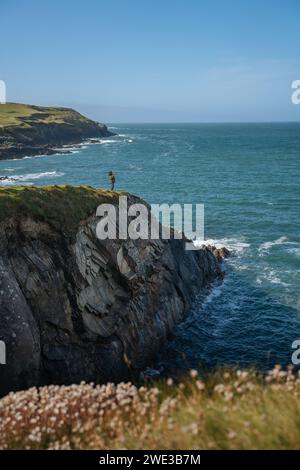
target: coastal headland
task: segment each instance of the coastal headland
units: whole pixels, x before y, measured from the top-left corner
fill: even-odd
[[[87,139],[106,137],[115,135],[109,131],[106,125],[92,120],[82,115],[78,112],[70,108],[56,107],[44,107],[31,105],[12,103],[8,103],[0,105],[0,160],[20,158],[30,155],[46,155],[55,154],[60,152],[59,147],[66,145],[77,144]]]

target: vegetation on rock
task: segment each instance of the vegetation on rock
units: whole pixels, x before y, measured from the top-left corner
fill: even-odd
[[[76,111],[70,108],[56,107],[45,107],[15,103],[8,103],[6,104],[2,104],[0,108],[0,129],[17,126],[19,127],[26,128],[36,124],[57,124],[70,123],[68,124],[77,123],[86,123],[93,122]]]
[[[114,192],[107,190],[98,189],[88,186],[62,186],[28,187],[0,188],[0,223],[12,217],[31,217],[37,221],[46,222],[67,235],[77,231],[79,223],[90,215],[94,214],[99,204],[104,203],[110,203],[114,204],[118,202],[118,198],[121,193]]]

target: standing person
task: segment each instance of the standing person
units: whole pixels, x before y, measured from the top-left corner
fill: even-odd
[[[113,191],[114,190],[115,182],[116,178],[115,180],[115,176],[112,171],[109,171],[108,175],[109,179],[109,182],[111,186],[111,190]]]

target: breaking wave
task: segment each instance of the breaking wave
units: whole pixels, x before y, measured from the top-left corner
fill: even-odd
[[[47,171],[49,172],[32,173],[21,175],[15,175],[10,177],[2,176],[0,180],[0,185],[3,186],[12,186],[20,184],[30,184],[32,181],[40,179],[48,178],[50,179],[64,176],[64,172],[51,171]]]

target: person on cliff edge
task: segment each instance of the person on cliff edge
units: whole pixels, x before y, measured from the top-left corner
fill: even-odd
[[[111,190],[114,191],[115,184],[115,180],[116,180],[115,176],[112,171],[109,171],[108,175],[109,179],[109,182],[111,186]]]

